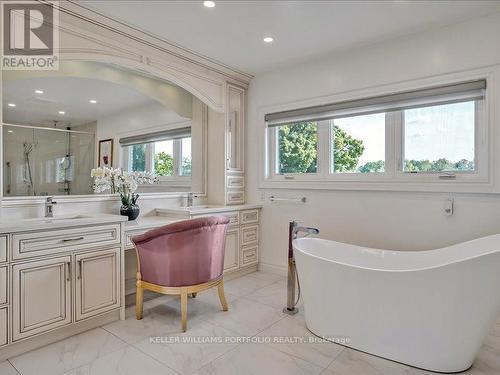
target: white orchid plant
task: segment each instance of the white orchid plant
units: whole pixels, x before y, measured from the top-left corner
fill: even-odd
[[[111,193],[119,193],[121,198],[122,204],[125,206],[135,205],[140,195],[134,193],[140,184],[154,184],[158,182],[158,178],[150,172],[128,172],[118,168],[100,167],[91,170],[91,176],[94,180],[93,189],[95,193],[102,193],[108,191]]]

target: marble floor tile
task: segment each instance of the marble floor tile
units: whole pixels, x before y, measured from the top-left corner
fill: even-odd
[[[154,308],[158,306],[164,305],[172,301],[177,298],[179,298],[177,296],[169,295],[163,295],[158,293],[156,297],[145,300],[143,304],[144,311]],[[131,306],[129,306],[125,308],[127,318],[131,317],[135,317],[135,303]]]
[[[3,375],[19,375],[19,374],[16,370],[8,361],[5,361],[0,363],[0,374]]]
[[[265,344],[242,344],[235,349],[227,353],[221,357],[200,369],[196,374],[204,375],[272,375],[319,374],[324,369],[301,359],[279,351]]]
[[[153,339],[146,339],[133,345],[138,349],[182,374],[189,374],[210,362],[233,348],[237,345],[232,339],[236,334],[224,328],[217,326],[205,321],[203,321],[193,327],[189,327],[186,333],[171,334],[170,332],[160,334],[157,340]]]
[[[425,374],[426,372],[401,364],[368,354],[354,350],[346,347],[333,361],[323,373],[325,375],[398,375],[416,375]]]
[[[286,306],[287,298],[287,286],[285,280],[281,280],[279,281],[259,289],[245,296],[245,298],[273,307],[277,309],[282,309]]]
[[[495,324],[490,330],[489,334],[486,338],[484,342],[484,344],[498,351],[500,351],[500,324]]]
[[[188,314],[188,319],[191,318],[203,317],[208,314],[221,314],[219,313],[227,314],[222,309],[222,308],[216,287],[197,294],[196,298],[188,298],[188,304],[187,308]],[[180,298],[176,298],[167,305],[172,308],[180,314]],[[239,298],[229,293],[225,292],[226,299],[231,310],[232,304]]]
[[[102,356],[117,350],[124,348],[127,344],[102,328],[97,328],[71,337],[10,359],[10,361],[19,372],[23,375],[57,375],[91,362]]]
[[[153,336],[158,336],[161,332],[180,333],[181,329],[180,313],[176,307],[165,304],[166,305],[159,305],[143,312],[143,319],[137,320],[135,315],[126,317],[126,320],[113,322],[102,327],[104,329],[130,344],[134,343]],[[193,324],[193,317],[188,321],[188,325]]]
[[[153,375],[176,375],[177,373],[173,370],[131,346],[125,348],[99,358],[93,362],[72,370],[63,375]]]
[[[248,275],[242,277],[231,280],[225,283],[224,287],[226,292],[235,296],[240,297],[245,296],[249,294],[254,292],[259,289],[274,283],[274,281],[266,280]]]
[[[476,358],[471,369],[466,373],[467,375],[471,374],[476,375],[487,375],[500,374],[500,351],[487,345],[483,345]]]
[[[286,317],[260,333],[258,336],[273,341],[271,345],[276,349],[283,352],[297,357],[322,367],[327,367],[345,348],[345,347],[332,343],[320,340],[310,332],[299,322],[290,317]]]
[[[286,276],[284,275],[279,274],[265,271],[258,271],[248,274],[248,276],[249,276],[261,279],[262,280],[275,282],[279,281],[286,280]]]
[[[251,336],[256,334],[267,328],[279,320],[286,316],[275,308],[242,298],[236,300],[229,305],[229,311],[221,313],[217,312],[200,315],[200,318],[235,332],[240,335],[247,336]]]

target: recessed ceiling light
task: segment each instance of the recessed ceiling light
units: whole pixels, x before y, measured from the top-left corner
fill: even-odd
[[[94,99],[90,99],[89,102],[92,104],[96,104],[97,102],[98,101]]]
[[[8,130],[8,133],[13,133],[13,130]]]
[[[268,36],[269,37],[264,37],[263,40],[265,43],[272,43],[274,39],[272,37]]]
[[[36,95],[37,94],[41,94],[40,95],[45,93],[43,92],[45,91],[39,89],[35,90]]]
[[[64,115],[65,113],[65,111],[59,111],[57,112],[61,115]]]
[[[208,1],[204,1],[203,4],[204,6],[208,8],[212,8],[215,7],[215,3],[214,1],[206,0]]]
[[[8,103],[8,106],[11,107],[16,107],[16,104],[12,103]]]

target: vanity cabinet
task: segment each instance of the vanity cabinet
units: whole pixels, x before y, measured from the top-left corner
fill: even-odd
[[[120,306],[120,266],[120,248],[113,249],[75,255],[76,275],[76,296],[75,300],[77,321],[114,309]]]
[[[0,361],[4,359],[81,331],[91,329],[124,316],[122,289],[122,240],[121,215],[110,218],[103,218],[103,223],[96,219],[90,224],[74,224],[62,229],[64,224],[44,227],[38,230],[20,225],[18,230],[0,236],[0,348]]]
[[[17,264],[12,267],[13,279],[13,299],[12,304],[13,342],[30,336],[70,324],[72,319],[71,287],[72,283],[71,276],[71,255],[50,259],[28,262]]]
[[[243,209],[249,205],[243,205],[241,206],[234,206],[234,211],[213,212],[208,214],[193,214],[189,216],[192,218],[204,216],[219,215],[227,216],[230,220],[226,236],[226,241],[224,265],[224,272],[231,272],[248,267],[257,265],[258,261],[258,256],[259,234],[260,228],[259,224],[260,208]]]

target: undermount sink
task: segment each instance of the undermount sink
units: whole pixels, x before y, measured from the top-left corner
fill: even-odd
[[[32,222],[30,223],[39,222],[45,222],[64,221],[82,219],[87,219],[92,217],[88,215],[75,214],[73,215],[59,215],[52,217],[42,217],[38,218],[20,219],[25,222]]]

